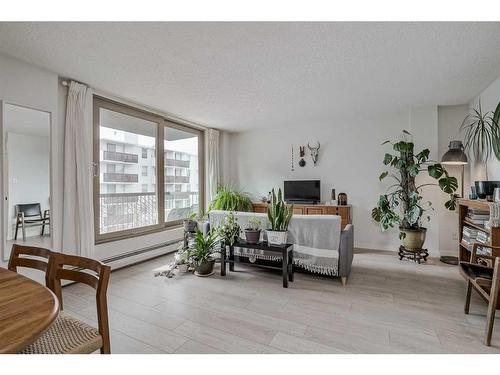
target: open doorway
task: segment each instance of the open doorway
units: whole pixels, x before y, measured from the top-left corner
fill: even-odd
[[[3,235],[6,241],[3,254],[4,262],[9,258],[12,244],[16,243],[25,245],[52,248],[51,234],[50,173],[50,113],[21,106],[3,103],[3,146],[4,152],[3,175],[5,199],[4,197]]]

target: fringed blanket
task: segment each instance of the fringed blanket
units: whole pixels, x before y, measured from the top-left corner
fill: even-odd
[[[289,231],[288,242],[294,244],[294,265],[311,272],[323,275],[334,276],[338,276],[338,249],[340,241],[341,223],[340,217],[332,215],[294,215],[289,226]],[[248,257],[251,262],[259,259],[273,261],[281,261],[281,257],[273,253],[255,249],[247,249],[235,248],[235,255]],[[247,227],[249,218],[255,217],[261,220],[261,227],[264,228],[268,227],[267,215],[262,213],[234,212],[240,226],[243,230]],[[209,213],[210,225],[213,228],[219,226],[229,212],[223,211],[212,211]],[[262,231],[262,239],[265,239],[264,231]],[[244,233],[240,234],[244,239]]]

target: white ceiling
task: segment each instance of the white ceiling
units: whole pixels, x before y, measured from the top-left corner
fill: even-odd
[[[4,109],[5,113],[4,114],[4,132],[11,132],[28,135],[49,137],[50,131],[50,113],[10,104],[5,104]]]
[[[203,125],[236,131],[262,127],[304,125],[323,123],[327,124],[347,118],[353,119],[427,105],[450,105],[467,103],[500,74],[500,23],[250,23],[0,23],[0,51],[101,89]]]

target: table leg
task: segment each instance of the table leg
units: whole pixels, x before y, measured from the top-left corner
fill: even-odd
[[[225,244],[221,246],[221,276],[226,276],[226,246]]]
[[[289,267],[288,274],[288,280],[291,282],[295,281],[294,280],[293,262],[293,251],[294,250],[290,251],[289,256],[288,269]]]
[[[283,286],[284,288],[288,288],[288,276],[289,262],[288,249],[285,249],[285,251],[283,251],[282,262],[282,270]]]
[[[229,271],[234,271],[234,248],[233,246],[229,246],[229,259],[231,262],[229,264]]]

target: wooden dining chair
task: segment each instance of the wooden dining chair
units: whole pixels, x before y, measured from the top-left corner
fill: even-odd
[[[8,269],[17,273],[17,268],[21,267],[39,270],[45,272],[45,281],[47,287],[48,285],[48,274],[47,272],[49,260],[52,253],[50,250],[43,248],[28,246],[13,244],[8,264]]]
[[[32,344],[23,350],[23,354],[88,354],[100,349],[102,354],[110,354],[110,343],[107,304],[107,290],[111,268],[96,260],[77,256],[53,253],[49,260],[48,273],[48,286],[55,294],[59,300],[60,312],[53,325]],[[67,314],[63,311],[63,303],[61,283],[62,280],[84,283],[96,290],[96,298],[98,325],[97,329]]]
[[[500,300],[498,296],[500,289],[500,257],[488,255],[477,254],[478,247],[487,248],[491,249],[492,255],[496,252],[500,251],[500,247],[496,247],[477,243],[474,243],[471,255],[470,262],[460,262],[460,271],[467,281],[466,293],[466,297],[464,309],[465,314],[469,314],[470,304],[472,289],[476,290],[481,297],[488,303],[488,306],[484,339],[484,344],[490,347],[496,310],[500,308]],[[492,266],[477,264],[478,259],[484,259],[490,262]]]

